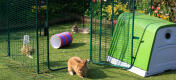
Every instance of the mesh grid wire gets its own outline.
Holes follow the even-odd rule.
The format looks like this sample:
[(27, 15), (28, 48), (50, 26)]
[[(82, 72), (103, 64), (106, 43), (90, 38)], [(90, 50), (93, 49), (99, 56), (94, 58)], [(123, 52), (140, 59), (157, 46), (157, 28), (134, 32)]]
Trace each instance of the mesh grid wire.
[(151, 14), (152, 15), (151, 5), (153, 5), (153, 0), (136, 0), (136, 12), (147, 14)]
[[(153, 0), (136, 0), (136, 7), (135, 14), (136, 12), (135, 16), (146, 14), (147, 15), (152, 15), (151, 5), (153, 4)], [(142, 31), (137, 31), (138, 33), (137, 32), (136, 34), (136, 30), (140, 30), (135, 27), (134, 30), (134, 35), (137, 37), (139, 37), (139, 39), (134, 39), (133, 42), (134, 43), (133, 46), (133, 57), (135, 58), (137, 55), (137, 53), (142, 42), (142, 40), (144, 32)], [(128, 16), (130, 16), (129, 14)]]
[[(132, 60), (131, 62), (132, 57), (131, 53), (132, 49), (131, 45), (133, 44), (131, 44), (132, 38), (132, 27), (130, 25), (132, 24), (129, 24), (133, 21), (129, 19), (133, 18), (131, 17), (133, 16), (129, 16), (129, 13), (125, 14), (123, 12), (123, 15), (120, 15), (118, 21), (119, 19), (119, 21), (115, 27), (118, 27), (116, 28), (115, 28), (111, 44), (109, 52), (109, 55), (107, 55), (115, 58), (121, 61), (117, 61), (116, 63), (112, 63), (117, 65), (119, 66), (129, 68), (131, 64)], [(126, 62), (130, 65), (126, 65), (121, 62)]]
[[(63, 47), (59, 49), (57, 49), (53, 48), (49, 43), (49, 52), (50, 50), (49, 56), (50, 54), (49, 59), (50, 67), (52, 70), (67, 67), (67, 62), (69, 58), (73, 56), (78, 56), (87, 59), (89, 58), (89, 45), (90, 41), (89, 34), (84, 34), (80, 32), (76, 33), (73, 33), (72, 31), (72, 27), (76, 24), (78, 24), (78, 27), (81, 28), (89, 28), (89, 23), (88, 23), (90, 20), (87, 18), (84, 19), (84, 16), (81, 15), (84, 15), (84, 7), (87, 7), (89, 4), (88, 0), (82, 0), (78, 2), (79, 1), (72, 0), (68, 0), (64, 1), (60, 0), (49, 0), (48, 9), (49, 19), (48, 23), (49, 27), (49, 39), (50, 39), (52, 35), (58, 34), (64, 32), (71, 32), (73, 39), (73, 41), (71, 45)], [(57, 8), (55, 11), (51, 11), (56, 7)], [(89, 21), (87, 22), (84, 21)], [(69, 7), (71, 8), (68, 8)]]
[[(150, 14), (151, 12), (151, 10), (152, 0), (136, 0), (135, 3), (135, 8), (133, 5), (133, 0), (108, 0), (106, 1), (102, 1), (102, 5), (99, 1), (92, 2), (92, 46), (91, 44), (92, 49), (91, 54), (91, 58), (94, 63), (102, 64), (106, 64), (114, 66), (126, 68), (130, 68), (132, 65), (135, 57), (139, 47), (141, 39), (133, 39), (133, 43), (132, 42), (132, 34), (136, 35), (134, 36), (135, 38), (143, 34), (141, 34), (133, 32), (132, 28), (133, 22), (133, 8), (137, 9), (134, 11), (137, 13), (141, 13)], [(123, 15), (119, 15), (122, 13), (123, 13)], [(116, 23), (116, 25), (112, 25), (115, 23)], [(106, 14), (109, 13), (110, 15)], [(135, 32), (135, 27), (134, 30)], [(111, 65), (114, 64), (116, 65)], [(124, 8), (125, 6), (125, 10)]]
[[(88, 59), (89, 57), (89, 53), (90, 41), (89, 34), (72, 33), (72, 26), (78, 23), (78, 27), (81, 28), (85, 27), (89, 28), (90, 18), (82, 17), (85, 10), (84, 8), (89, 5), (89, 0), (85, 0), (84, 4), (83, 0), (79, 3), (75, 3), (74, 0), (65, 0), (67, 1), (59, 0), (49, 0), (48, 5), (48, 17), (46, 9), (47, 0), (39, 0), (39, 13), (36, 9), (36, 5), (37, 5), (35, 0), (9, 0), (9, 3), (5, 0), (0, 0), (2, 1), (0, 9), (1, 9), (0, 16), (0, 43), (0, 52), (7, 55), (8, 51), (8, 27), (9, 25), (10, 52), (10, 57), (15, 61), (12, 63), (19, 64), (15, 66), (9, 65), (11, 67), (20, 67), (17, 69), (36, 72), (37, 60), (37, 52), (36, 54), (37, 48), (37, 32), (39, 37), (39, 50), (38, 48), (39, 54), (39, 66), (40, 72), (47, 72), (47, 37), (45, 33), (46, 29), (47, 18), (49, 18), (48, 22), (49, 28), (49, 41), (51, 36), (63, 32), (71, 32), (73, 37), (73, 43), (69, 46), (64, 47), (60, 49), (53, 49), (49, 43), (49, 55), (50, 60), (49, 61), (51, 69), (57, 69), (62, 68), (67, 66), (67, 61), (70, 57), (75, 56), (79, 56)], [(103, 15), (108, 15), (101, 13), (101, 8), (100, 3), (96, 2), (97, 3), (93, 3), (92, 10), (93, 14), (92, 33), (92, 58), (94, 62), (106, 62), (107, 57), (110, 46), (112, 40), (113, 30), (116, 26), (112, 25), (118, 16), (112, 16), (112, 20)], [(33, 60), (27, 56), (23, 55), (20, 51), (23, 45), (23, 39), (24, 35), (30, 35), (30, 45), (36, 50), (33, 54)], [(111, 4), (117, 5), (120, 1), (114, 0), (113, 4), (111, 0), (107, 0), (106, 2), (102, 1), (102, 6), (113, 5)], [(126, 36), (127, 34), (131, 35), (130, 28), (125, 28), (127, 29), (122, 30), (125, 36), (121, 36), (128, 40), (130, 36)], [(137, 4), (137, 9), (142, 9), (144, 5)], [(127, 7), (131, 7), (131, 1), (122, 1), (122, 3), (128, 2), (129, 6)], [(123, 60), (128, 60), (132, 57), (130, 55)], [(36, 28), (37, 24), (39, 29), (36, 33)], [(128, 54), (130, 53), (130, 48), (126, 49), (129, 51)], [(121, 43), (118, 45), (127, 45), (122, 43)], [(140, 0), (136, 2), (142, 2), (144, 1)], [(150, 3), (143, 2), (147, 5)], [(4, 5), (4, 3), (8, 3), (8, 5)], [(8, 9), (8, 15), (6, 14)], [(85, 24), (84, 21), (88, 21)], [(72, 8), (65, 8), (70, 7)], [(38, 13), (38, 17), (37, 14)]]
[(1, 41), (0, 46), (0, 51), (1, 55), (3, 52), (6, 56), (8, 51), (7, 52), (8, 41), (7, 43), (8, 36), (7, 38), (8, 33), (7, 28), (8, 30), (7, 24), (6, 20), (7, 22), (7, 13), (6, 15), (7, 11), (7, 1), (3, 0), (1, 0), (0, 3), (0, 12), (1, 10), (0, 15), (0, 43)]
[[(113, 65), (108, 62), (107, 61), (107, 56), (111, 56), (109, 55), (114, 54), (113, 56), (117, 55), (120, 59), (122, 61), (126, 61), (131, 62), (132, 57), (131, 54), (131, 46), (127, 47), (129, 45), (131, 45), (132, 37), (132, 27), (128, 26), (124, 27), (121, 26), (127, 25), (129, 24), (125, 24), (121, 23), (124, 19), (118, 19), (120, 21), (115, 21), (113, 20), (117, 20), (118, 17), (122, 12), (120, 12), (120, 10), (123, 10), (125, 4), (126, 6), (126, 11), (123, 11), (126, 12), (132, 11), (133, 6), (132, 5), (132, 0), (121, 1), (119, 0), (109, 0), (105, 1), (102, 1), (102, 3), (98, 2), (93, 2), (92, 5), (92, 48), (91, 57), (93, 62), (96, 63), (100, 64), (104, 64)], [(123, 64), (117, 62), (115, 66), (121, 67), (125, 67), (129, 68), (129, 65), (124, 66)], [(104, 9), (107, 9), (110, 5), (109, 12), (107, 11), (104, 12)], [(125, 18), (128, 19), (132, 19), (132, 16)], [(116, 23), (121, 25), (115, 26), (114, 23)], [(116, 39), (115, 37), (117, 37), (117, 36), (122, 38)], [(110, 15), (106, 14), (108, 13), (111, 12), (111, 14)], [(116, 47), (118, 47), (118, 51), (117, 52)], [(119, 12), (117, 16), (118, 9), (119, 11)], [(114, 30), (115, 28), (116, 32), (114, 32)], [(113, 40), (112, 42), (112, 38), (115, 38)], [(118, 6), (118, 5), (122, 5), (123, 6)], [(111, 51), (115, 51), (116, 52), (111, 52)], [(115, 6), (114, 7), (114, 8), (111, 7)], [(131, 14), (130, 12), (129, 14)]]
[[(102, 20), (101, 25), (102, 27), (100, 31), (100, 17), (102, 16), (98, 16), (101, 15), (101, 10), (100, 12), (101, 8), (100, 5), (102, 4), (98, 3), (94, 3), (92, 7), (93, 16), (92, 25), (92, 56), (94, 61), (97, 62), (102, 61), (106, 61), (106, 58), (108, 50), (110, 46), (109, 46), (112, 39), (112, 24), (110, 20)], [(110, 4), (112, 3), (108, 2), (103, 5), (106, 5)], [(101, 36), (101, 40), (100, 42), (100, 38)], [(101, 17), (103, 18), (105, 18), (105, 17)]]
[[(89, 56), (89, 34), (76, 33), (72, 33), (72, 26), (76, 24), (78, 24), (79, 28), (89, 28), (89, 25), (90, 19), (83, 16), (86, 9), (84, 9), (85, 7), (89, 8), (89, 1), (87, 0), (83, 0), (78, 3), (77, 3), (73, 0), (62, 1), (58, 0), (49, 0), (49, 2), (46, 1), (48, 0), (39, 0), (37, 5), (36, 0), (9, 0), (7, 1), (3, 0), (2, 4), (7, 3), (7, 5), (2, 5), (1, 9), (0, 18), (1, 16), (0, 23), (1, 23), (0, 28), (1, 31), (0, 36), (1, 38), (0, 43), (1, 53), (5, 53), (6, 56), (9, 51), (10, 55), (9, 61), (12, 61), (7, 65), (10, 67), (18, 70), (19, 71), (36, 72), (38, 67), (40, 74), (41, 73), (46, 72), (48, 71), (47, 58), (47, 52), (49, 49), (50, 60), (49, 61), (50, 65), (48, 66), (52, 69), (57, 69), (62, 68), (67, 66), (67, 61), (70, 57), (75, 56), (79, 56), (87, 59)], [(47, 38), (49, 37), (49, 41), (52, 35), (57, 34), (62, 32), (71, 32), (71, 33), (73, 37), (73, 43), (69, 46), (64, 47), (60, 49), (56, 49), (52, 48), (50, 44), (48, 44)], [(25, 35), (29, 35), (29, 45), (34, 49), (34, 53), (31, 56), (34, 58), (31, 58), (28, 56), (22, 54), (21, 49), (23, 46), (23, 40)], [(48, 22), (49, 28), (49, 35), (48, 37), (47, 34), (48, 29), (46, 27)], [(48, 50), (47, 48), (47, 44), (50, 46)], [(71, 4), (72, 8), (68, 8)], [(39, 54), (37, 57), (37, 50)], [(39, 64), (37, 68), (37, 63), (39, 63)], [(47, 23), (47, 21), (48, 17), (49, 19)], [(83, 22), (86, 20), (88, 22)], [(8, 39), (9, 41), (9, 46), (8, 43)], [(47, 7), (48, 4), (48, 9)], [(37, 46), (38, 43), (38, 48)], [(39, 60), (38, 62), (36, 61)]]
[[(36, 6), (36, 2), (33, 0), (1, 0), (0, 9), (0, 40), (0, 54), (5, 53), (5, 56), (7, 56), (9, 52), (10, 54), (10, 58), (7, 58), (7, 62), (8, 61), (5, 65), (6, 65), (10, 68), (21, 70), (23, 70), (26, 72), (30, 71), (31, 72), (36, 72), (36, 24), (37, 26), (36, 19), (36, 13), (37, 12), (33, 11), (33, 6)], [(29, 35), (30, 39), (30, 43), (29, 44), (31, 47), (35, 49), (35, 51), (32, 55), (33, 59), (30, 58), (21, 53), (21, 49), (23, 46), (23, 41), (24, 35)], [(9, 45), (8, 43), (9, 41)]]
[(39, 67), (39, 73), (43, 73), (48, 71), (47, 60), (47, 36), (46, 31), (47, 31), (46, 29), (47, 25), (46, 27), (47, 15), (47, 0), (39, 0), (38, 5), (38, 18), (37, 16), (38, 24), (38, 33), (37, 31), (38, 35), (38, 47), (39, 53), (38, 57), (39, 63), (38, 69)]

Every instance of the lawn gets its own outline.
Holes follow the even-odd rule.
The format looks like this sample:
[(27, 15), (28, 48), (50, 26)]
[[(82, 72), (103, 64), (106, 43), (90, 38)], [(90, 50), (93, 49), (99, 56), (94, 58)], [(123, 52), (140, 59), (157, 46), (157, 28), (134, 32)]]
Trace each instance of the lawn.
[[(74, 76), (70, 76), (67, 71), (67, 69), (65, 69), (57, 71), (48, 71), (46, 68), (46, 41), (46, 37), (40, 37), (40, 41), (39, 39), (40, 44), (39, 49), (40, 47), (40, 64), (42, 71), (46, 71), (37, 75), (34, 71), (36, 67), (35, 63), (36, 59), (34, 54), (34, 59), (30, 59), (25, 56), (21, 55), (20, 50), (22, 44), (21, 39), (22, 36), (15, 36), (14, 40), (12, 40), (12, 44), (16, 45), (11, 47), (16, 47), (14, 48), (16, 49), (12, 50), (15, 55), (11, 58), (7, 57), (4, 53), (4, 50), (0, 55), (0, 80), (175, 80), (176, 78), (176, 71), (169, 71), (153, 76), (144, 78), (137, 75), (128, 71), (122, 69), (109, 66), (92, 64), (93, 63), (89, 63), (88, 77), (83, 79), (82, 79), (75, 75)], [(68, 59), (72, 56), (79, 56), (83, 58), (89, 59), (89, 44), (90, 46), (89, 38), (89, 34), (86, 34), (72, 33), (73, 37), (73, 42), (70, 46), (64, 47), (60, 49), (55, 49), (50, 46), (49, 50), (50, 50), (50, 64), (52, 69), (62, 68), (67, 66), (66, 64)], [(73, 24), (62, 24), (60, 25), (55, 25), (50, 28), (50, 36), (51, 36), (58, 33), (67, 31), (71, 32), (71, 27), (72, 29)], [(27, 33), (33, 36), (34, 32), (29, 30)], [(1, 39), (0, 44), (0, 45), (4, 45), (7, 43), (2, 41)], [(35, 40), (32, 44), (36, 44)], [(21, 34), (19, 30), (18, 33)]]

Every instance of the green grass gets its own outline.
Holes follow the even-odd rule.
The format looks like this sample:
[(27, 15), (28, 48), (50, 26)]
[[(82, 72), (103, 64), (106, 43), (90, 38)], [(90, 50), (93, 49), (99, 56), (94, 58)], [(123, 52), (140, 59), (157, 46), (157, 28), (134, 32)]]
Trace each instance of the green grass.
[[(22, 56), (19, 51), (20, 46), (22, 45), (20, 40), (23, 36), (21, 34), (21, 37), (15, 35), (13, 40), (12, 41), (14, 45), (12, 45), (14, 54), (15, 55), (21, 55), (21, 56), (15, 56), (11, 58), (5, 56), (4, 52), (5, 51), (1, 52), (4, 47), (6, 43), (5, 41), (0, 41), (0, 64), (0, 80), (83, 80), (77, 76), (76, 75), (72, 76), (69, 75), (66, 69), (61, 70), (57, 71), (48, 71), (46, 67), (46, 46), (46, 37), (40, 37), (40, 67), (41, 71), (45, 71), (44, 73), (38, 74), (34, 72), (36, 68), (35, 58), (32, 60), (26, 57), (27, 56)], [(102, 65), (98, 65), (90, 63), (89, 65), (88, 76), (87, 78), (84, 78), (84, 80), (171, 80), (175, 80), (176, 78), (176, 71), (169, 71), (153, 76), (144, 78), (137, 75), (128, 71), (122, 69), (109, 66)], [(60, 49), (55, 49), (50, 46), (50, 58), (51, 68), (54, 69), (65, 67), (67, 66), (66, 64), (68, 59), (72, 56), (80, 56), (80, 57), (88, 59), (89, 57), (89, 35), (87, 34), (72, 34), (74, 39), (72, 44), (70, 46), (64, 47)], [(70, 32), (73, 24), (65, 24), (63, 25), (56, 25), (51, 27), (50, 30), (50, 36), (61, 32), (68, 31)], [(32, 31), (28, 31), (27, 33), (31, 35), (35, 35), (36, 34)], [(20, 34), (22, 32), (18, 31), (19, 35)]]
[[(161, 74), (150, 77), (148, 77), (144, 78), (132, 73), (125, 70), (123, 70), (118, 68), (108, 67), (110, 66), (97, 65), (90, 63), (89, 65), (88, 78), (83, 79), (86, 80), (119, 80), (175, 80), (176, 78), (176, 71), (171, 71), (165, 72)], [(54, 71), (52, 72), (40, 74), (38, 75), (34, 73), (21, 71), (18, 71), (18, 69), (12, 67), (6, 66), (8, 58), (6, 57), (1, 57), (0, 60), (1, 63), (0, 68), (1, 73), (0, 74), (0, 80), (84, 80), (74, 75), (75, 76), (70, 76), (67, 72), (67, 70)]]

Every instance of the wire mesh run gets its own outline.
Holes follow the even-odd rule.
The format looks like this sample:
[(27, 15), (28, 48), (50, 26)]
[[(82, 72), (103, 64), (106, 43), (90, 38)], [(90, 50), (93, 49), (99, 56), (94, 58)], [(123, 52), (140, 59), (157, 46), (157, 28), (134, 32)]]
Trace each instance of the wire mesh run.
[[(47, 11), (49, 12), (48, 14), (49, 20), (48, 18), (49, 32), (49, 37), (48, 35), (49, 43), (49, 67), (51, 70), (55, 70), (62, 69), (67, 67), (67, 61), (70, 57), (74, 56), (78, 56), (87, 59), (89, 58), (89, 43), (90, 38), (89, 37), (90, 32), (89, 25), (90, 19), (83, 15), (86, 13), (84, 13), (89, 7), (89, 1), (87, 0), (82, 0), (77, 3), (75, 3), (79, 1), (72, 0), (62, 1), (54, 1), (50, 0), (48, 6), (49, 10)], [(51, 38), (53, 35), (57, 35), (58, 38), (62, 37), (62, 40), (66, 41), (64, 40), (70, 37), (67, 36), (71, 35), (72, 37), (72, 43), (65, 46), (60, 47), (59, 49), (55, 49), (55, 48), (51, 46)], [(70, 34), (66, 36), (67, 35), (61, 36), (60, 34), (64, 32), (69, 32)], [(51, 10), (55, 8), (53, 6), (54, 6), (58, 7), (54, 12)], [(61, 5), (66, 7), (63, 8), (59, 8), (62, 6)], [(72, 8), (71, 9), (67, 8), (69, 7), (72, 6)], [(66, 44), (68, 43), (64, 42), (62, 42)], [(63, 9), (66, 8), (68, 9)]]
[[(39, 73), (48, 72), (48, 70), (53, 70), (67, 67), (67, 61), (70, 57), (75, 56), (79, 56), (83, 58), (88, 58), (89, 54), (89, 35), (90, 31), (89, 26), (90, 19), (87, 17), (90, 15), (84, 16), (86, 11), (89, 7), (89, 1), (87, 0), (78, 1), (72, 0), (61, 1), (55, 0), (19, 0), (7, 0), (9, 1), (2, 0), (0, 10), (1, 8), (0, 17), (1, 17), (0, 22), (0, 31), (1, 29), (0, 38), (0, 53), (4, 53), (10, 57), (13, 61), (15, 65), (12, 67), (21, 67), (17, 69), (26, 71), (35, 72)], [(61, 33), (64, 32), (70, 32), (73, 38), (72, 44), (65, 46), (61, 47), (63, 48), (57, 49), (53, 48), (50, 43), (51, 36), (57, 34)], [(74, 25), (78, 25), (77, 26), (79, 30), (78, 32), (72, 31)], [(68, 7), (72, 6), (72, 8)]]
[[(133, 40), (133, 21), (134, 15), (127, 17), (125, 15), (121, 16), (122, 13), (128, 13), (129, 15), (134, 13), (134, 7), (133, 0), (129, 0), (125, 1), (118, 0), (96, 1), (92, 0), (91, 5), (91, 15), (92, 21), (91, 30), (91, 51), (90, 58), (93, 63), (100, 64), (105, 64), (113, 66), (125, 68), (129, 68), (132, 66), (133, 48), (132, 44)], [(130, 22), (124, 23), (122, 22), (126, 21), (128, 20)], [(121, 17), (121, 18), (118, 17), (122, 16)]]

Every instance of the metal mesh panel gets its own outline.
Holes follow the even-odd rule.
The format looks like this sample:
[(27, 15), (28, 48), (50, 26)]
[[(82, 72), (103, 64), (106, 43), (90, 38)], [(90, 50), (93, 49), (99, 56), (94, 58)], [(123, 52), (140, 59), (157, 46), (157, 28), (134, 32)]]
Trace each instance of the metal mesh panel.
[[(36, 18), (37, 14), (36, 10), (33, 10), (33, 7), (36, 6), (36, 2), (32, 0), (9, 0), (8, 5), (8, 18), (9, 36), (9, 49), (10, 57), (14, 60), (19, 62), (18, 64), (24, 68), (28, 71), (35, 71), (36, 67), (36, 58), (37, 50), (36, 43), (37, 45), (36, 30), (37, 22)], [(24, 42), (24, 36), (27, 35), (29, 36), (29, 41), (28, 45), (25, 45)], [(34, 52), (30, 52), (31, 49), (35, 51)], [(33, 57), (28, 57), (30, 56), (25, 54), (29, 54)], [(26, 50), (29, 50), (29, 52), (27, 51), (26, 53)], [(23, 47), (26, 46), (25, 48)]]
[(152, 9), (151, 9), (153, 2), (153, 0), (136, 0), (136, 12), (148, 14), (152, 15)]
[[(106, 58), (108, 50), (110, 46), (110, 43), (112, 39), (112, 22), (109, 20), (105, 20), (105, 19), (101, 21), (101, 19), (106, 18), (106, 17), (99, 16), (101, 15), (101, 4), (99, 3), (95, 3), (93, 7), (92, 8), (94, 12), (92, 16), (94, 16), (92, 22), (93, 22), (92, 25), (92, 54), (93, 52), (92, 56), (94, 61), (97, 62), (102, 61), (106, 61)], [(105, 5), (111, 4), (109, 3), (105, 3)], [(100, 27), (101, 24), (101, 29)]]
[[(116, 27), (114, 31), (113, 38), (113, 40), (112, 40), (109, 52), (109, 56), (108, 54), (109, 60), (107, 61), (109, 61), (113, 64), (117, 65), (118, 66), (129, 68), (132, 62), (132, 42), (131, 44), (132, 38), (132, 26), (131, 28), (132, 23), (131, 25), (132, 19), (131, 20), (132, 16), (128, 16), (131, 14), (127, 13), (125, 15), (125, 13), (122, 15), (120, 15), (118, 21), (119, 21), (115, 27)], [(130, 65), (124, 64), (122, 63), (124, 62), (129, 64)], [(113, 61), (114, 59), (115, 63), (111, 61)]]
[[(48, 12), (49, 21), (48, 19), (49, 31), (49, 68), (52, 70), (56, 70), (61, 69), (67, 67), (67, 62), (70, 57), (74, 56), (78, 56), (82, 58), (88, 59), (89, 55), (89, 43), (90, 38), (88, 37), (91, 35), (87, 34), (83, 34), (81, 30), (75, 33), (72, 29), (75, 24), (77, 24), (79, 29), (83, 29), (87, 28), (89, 29), (89, 23), (90, 19), (83, 16), (84, 14), (84, 7), (87, 7), (89, 3), (87, 4), (88, 0), (74, 1), (76, 0), (64, 0), (66, 1), (60, 0), (50, 0), (48, 6)], [(72, 36), (73, 39), (72, 44), (68, 45), (69, 46), (64, 46), (58, 49), (53, 48), (50, 41), (52, 36), (63, 32), (70, 32)], [(56, 8), (57, 9), (53, 11), (54, 8)], [(87, 31), (89, 32), (89, 30)], [(68, 8), (69, 7), (71, 8)]]
[[(92, 24), (91, 47), (91, 59), (94, 63), (101, 64), (105, 64), (114, 66), (121, 67), (129, 68), (131, 64), (132, 60), (132, 41), (132, 24), (126, 23), (121, 23), (125, 20), (127, 20), (131, 19), (132, 21), (133, 16), (127, 17), (123, 16), (122, 18), (117, 20), (117, 19), (121, 13), (134, 11), (133, 10), (133, 6), (132, 0), (123, 1), (119, 0), (108, 0), (106, 1), (97, 2), (99, 1), (92, 2), (92, 11), (91, 9), (92, 17)], [(124, 66), (124, 64), (120, 62), (111, 63), (112, 59), (111, 59), (108, 57), (112, 55), (117, 58), (114, 59), (120, 59), (118, 60), (120, 61), (129, 63), (129, 65)], [(116, 26), (114, 25), (117, 24)], [(118, 55), (118, 58), (117, 57)]]
[(7, 38), (8, 33), (7, 28), (8, 30), (7, 24), (6, 20), (7, 22), (7, 13), (6, 15), (7, 11), (7, 1), (3, 0), (1, 0), (0, 3), (0, 51), (1, 55), (3, 53), (5, 53), (6, 56), (8, 51), (7, 52), (8, 41), (7, 43), (8, 36)]
[[(50, 71), (51, 70), (59, 69), (67, 66), (66, 64), (68, 59), (73, 56), (79, 56), (83, 58), (88, 58), (89, 52), (89, 34), (75, 33), (72, 32), (72, 26), (76, 24), (78, 24), (79, 29), (80, 28), (89, 28), (89, 26), (86, 22), (84, 23), (85, 20), (90, 21), (89, 18), (85, 19), (85, 17), (83, 17), (85, 10), (84, 8), (87, 7), (88, 9), (89, 1), (88, 4), (84, 4), (84, 0), (80, 1), (68, 0), (65, 1), (51, 0), (48, 3), (48, 0), (9, 0), (7, 1), (3, 0), (2, 2), (1, 0), (0, 11), (1, 9), (0, 16), (0, 31), (1, 29), (0, 36), (0, 43), (1, 53), (4, 53), (14, 60), (11, 63), (15, 65), (10, 65), (8, 66), (15, 67), (19, 67), (15, 69), (19, 69), (20, 71), (41, 72), (39, 73), (47, 72), (49, 67)], [(73, 37), (73, 43), (60, 49), (55, 49), (50, 45), (50, 41), (49, 41), (52, 35), (61, 33), (62, 32), (71, 32), (71, 33)], [(26, 49), (30, 51), (31, 48), (33, 50), (29, 53), (30, 52), (25, 53)], [(71, 6), (74, 6), (71, 8), (67, 8)], [(27, 39), (27, 42), (25, 42), (26, 40), (24, 39)], [(29, 38), (28, 40), (27, 37)]]

